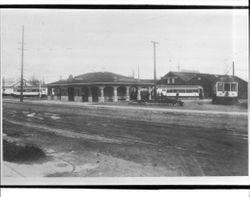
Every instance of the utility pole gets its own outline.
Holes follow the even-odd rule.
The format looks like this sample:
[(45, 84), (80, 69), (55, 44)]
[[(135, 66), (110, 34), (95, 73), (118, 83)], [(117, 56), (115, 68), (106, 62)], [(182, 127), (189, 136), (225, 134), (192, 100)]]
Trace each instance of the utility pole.
[(140, 69), (138, 64), (138, 81), (140, 78)]
[(41, 99), (42, 91), (41, 86), (42, 80), (38, 80), (39, 84), (39, 96)]
[(159, 44), (159, 43), (155, 41), (151, 41), (151, 42), (153, 45), (154, 60), (154, 101), (156, 101), (156, 93), (157, 95), (156, 86), (156, 82), (157, 84), (156, 79), (156, 45)]
[(2, 88), (3, 86), (2, 91), (3, 91), (2, 94), (3, 96), (5, 93), (5, 77), (3, 77), (2, 84)]
[(232, 72), (233, 78), (235, 74), (234, 65), (234, 60), (232, 63)]
[(23, 102), (23, 64), (24, 60), (23, 62), (24, 56), (24, 24), (22, 27), (22, 41), (21, 56), (21, 76), (20, 87), (21, 85), (20, 90), (20, 102)]

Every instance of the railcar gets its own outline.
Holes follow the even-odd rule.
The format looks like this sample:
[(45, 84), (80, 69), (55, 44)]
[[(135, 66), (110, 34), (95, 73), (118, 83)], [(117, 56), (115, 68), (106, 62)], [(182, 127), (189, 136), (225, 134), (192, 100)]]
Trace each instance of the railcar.
[(199, 98), (203, 97), (203, 89), (201, 86), (195, 85), (186, 85), (180, 86), (182, 85), (176, 86), (172, 85), (174, 86), (159, 86), (157, 89), (157, 94), (160, 95), (168, 97), (176, 97), (178, 93), (178, 97), (183, 98)]
[(215, 83), (213, 97), (213, 104), (234, 104), (238, 102), (238, 82), (235, 81), (233, 77), (231, 77), (227, 76), (229, 77), (224, 77), (220, 78), (220, 80)]
[[(28, 87), (30, 88), (25, 87), (23, 90), (23, 96), (28, 97), (39, 97), (39, 96), (43, 97), (47, 96), (47, 88), (36, 88)], [(13, 92), (13, 96), (18, 97), (21, 95), (21, 91), (20, 88), (15, 88)]]

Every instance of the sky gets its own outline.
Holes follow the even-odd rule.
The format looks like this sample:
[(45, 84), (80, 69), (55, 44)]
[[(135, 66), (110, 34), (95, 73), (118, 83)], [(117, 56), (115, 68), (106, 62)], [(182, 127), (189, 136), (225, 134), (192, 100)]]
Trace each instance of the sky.
[(48, 83), (61, 79), (66, 79), (71, 74), (75, 76), (90, 72), (107, 71), (127, 76), (138, 75), (138, 67), (140, 78), (153, 79), (153, 51), (152, 40), (159, 42), (156, 49), (157, 79), (172, 71), (195, 71), (203, 73), (220, 74), (232, 74), (232, 61), (235, 61), (235, 74), (248, 81), (248, 23), (247, 10), (72, 10), (20, 9), (1, 10), (1, 35), (2, 75), (6, 78), (16, 78), (20, 77), (21, 57), (21, 47), (22, 25), (24, 25), (24, 40), (25, 44), (24, 59), (24, 77), (28, 79), (33, 76)]

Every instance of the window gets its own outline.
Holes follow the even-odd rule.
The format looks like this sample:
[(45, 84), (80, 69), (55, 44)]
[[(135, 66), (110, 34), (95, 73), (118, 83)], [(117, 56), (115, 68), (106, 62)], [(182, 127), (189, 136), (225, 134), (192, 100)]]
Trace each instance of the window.
[(230, 84), (229, 83), (225, 83), (224, 86), (224, 91), (230, 91)]
[(231, 91), (236, 91), (236, 85), (237, 84), (233, 83), (231, 85)]
[(167, 81), (168, 84), (170, 84), (170, 78), (168, 78)]
[(172, 82), (174, 85), (175, 81), (175, 78), (172, 78)]
[(217, 91), (223, 91), (223, 83), (218, 83), (217, 86)]

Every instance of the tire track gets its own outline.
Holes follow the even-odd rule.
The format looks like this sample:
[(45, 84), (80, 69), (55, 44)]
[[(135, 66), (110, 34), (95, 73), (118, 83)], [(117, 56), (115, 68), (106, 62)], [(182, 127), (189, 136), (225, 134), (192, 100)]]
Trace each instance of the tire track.
[(97, 141), (105, 143), (114, 143), (118, 144), (129, 143), (139, 143), (144, 144), (151, 145), (151, 143), (130, 139), (123, 139), (107, 138), (103, 136), (97, 135), (90, 135), (85, 133), (70, 131), (71, 130), (58, 129), (42, 125), (38, 124), (31, 123), (27, 122), (21, 122), (3, 118), (3, 120), (12, 124), (29, 127), (30, 128), (39, 129), (39, 131), (43, 132), (54, 133), (54, 134), (66, 137), (75, 138), (81, 138), (90, 140)]

